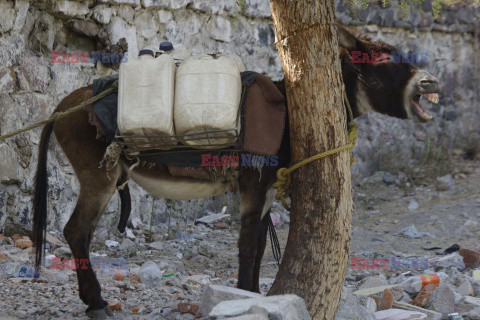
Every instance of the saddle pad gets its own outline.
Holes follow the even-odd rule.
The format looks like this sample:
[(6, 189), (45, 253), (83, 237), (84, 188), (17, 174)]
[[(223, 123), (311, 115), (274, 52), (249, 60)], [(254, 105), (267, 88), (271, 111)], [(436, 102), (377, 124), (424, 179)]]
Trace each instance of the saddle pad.
[(251, 83), (247, 90), (245, 104), (245, 117), (242, 137), (244, 149), (248, 152), (261, 155), (276, 155), (280, 147), (282, 141), (285, 125), (286, 109), (284, 96), (270, 79), (262, 74), (259, 74)]

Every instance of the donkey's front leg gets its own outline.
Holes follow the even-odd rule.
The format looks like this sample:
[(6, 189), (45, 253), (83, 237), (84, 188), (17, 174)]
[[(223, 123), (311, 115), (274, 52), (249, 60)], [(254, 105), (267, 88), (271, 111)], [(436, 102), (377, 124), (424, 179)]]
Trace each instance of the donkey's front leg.
[(105, 209), (115, 189), (115, 180), (111, 181), (98, 177), (96, 181), (88, 184), (82, 184), (79, 199), (75, 209), (64, 229), (64, 235), (71, 249), (73, 256), (78, 264), (76, 269), (79, 286), (79, 294), (82, 301), (88, 305), (86, 312), (89, 317), (100, 319), (104, 319), (112, 313), (106, 302), (102, 298), (100, 285), (92, 268), (89, 256), (89, 250), (92, 237), (98, 221)]
[(265, 202), (267, 189), (265, 185), (259, 181), (259, 177), (252, 174), (252, 179), (240, 179), (240, 192), (241, 196), (240, 203), (241, 225), (239, 240), (238, 244), (239, 250), (239, 267), (237, 288), (252, 291), (256, 291), (259, 285), (255, 286), (253, 282), (254, 266), (257, 253), (259, 232), (261, 217)]

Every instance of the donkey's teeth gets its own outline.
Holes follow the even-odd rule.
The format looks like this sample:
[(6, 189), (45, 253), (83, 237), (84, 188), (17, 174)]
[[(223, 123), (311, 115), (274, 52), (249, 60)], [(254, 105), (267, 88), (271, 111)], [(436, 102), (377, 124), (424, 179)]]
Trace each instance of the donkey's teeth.
[(423, 96), (427, 99), (433, 103), (437, 104), (439, 102), (439, 98), (438, 93), (431, 93), (427, 94), (422, 94), (422, 96)]

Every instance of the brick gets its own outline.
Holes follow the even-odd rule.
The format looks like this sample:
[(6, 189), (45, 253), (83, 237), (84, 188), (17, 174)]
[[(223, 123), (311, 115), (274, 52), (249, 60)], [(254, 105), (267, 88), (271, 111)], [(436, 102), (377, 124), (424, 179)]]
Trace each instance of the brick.
[(429, 300), (431, 295), (436, 288), (435, 284), (427, 284), (419, 293), (411, 303), (411, 304), (419, 307), (423, 307), (427, 304)]
[(475, 268), (477, 268), (480, 264), (480, 252), (475, 250), (464, 248), (460, 248), (459, 254), (462, 256), (466, 267)]
[(112, 311), (118, 311), (122, 309), (122, 307), (119, 301), (115, 300), (111, 300), (113, 301), (108, 301), (108, 305)]
[(380, 311), (390, 309), (393, 307), (394, 296), (392, 292), (389, 289), (385, 289), (381, 298), (379, 299), (377, 307), (378, 311)]
[(15, 243), (16, 247), (23, 249), (24, 249), (28, 248), (33, 247), (33, 242), (31, 240), (27, 239), (18, 239)]

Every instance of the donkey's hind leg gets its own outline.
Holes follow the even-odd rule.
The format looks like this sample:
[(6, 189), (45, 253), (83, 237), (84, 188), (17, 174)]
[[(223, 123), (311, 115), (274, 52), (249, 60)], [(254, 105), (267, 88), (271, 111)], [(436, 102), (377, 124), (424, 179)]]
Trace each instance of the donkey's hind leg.
[(262, 213), (264, 209), (268, 187), (267, 186), (268, 181), (263, 177), (260, 181), (258, 171), (254, 170), (246, 170), (241, 173), (239, 181), (240, 201), (241, 227), (238, 244), (239, 250), (239, 267), (237, 287), (244, 290), (253, 291), (257, 290), (258, 284), (255, 286), (253, 282), (254, 274), (254, 266), (257, 254), (259, 232)]
[(269, 209), (261, 221), (259, 229), (257, 247), (257, 252), (253, 269), (253, 286), (252, 291), (260, 293), (259, 283), (259, 279), (261, 266), (261, 262), (263, 258), (266, 246), (268, 229), (269, 227), (269, 223), (271, 219), (270, 215), (270, 211)]
[(91, 171), (80, 179), (80, 195), (74, 211), (64, 229), (64, 235), (78, 264), (78, 268), (76, 268), (79, 286), (79, 293), (81, 300), (89, 306), (86, 311), (89, 316), (101, 319), (112, 314), (107, 304), (102, 298), (100, 285), (92, 269), (89, 257), (89, 250), (93, 234), (99, 219), (103, 213), (112, 195), (116, 189), (116, 183), (122, 171), (118, 166), (107, 175), (104, 168), (99, 169), (93, 166)]

